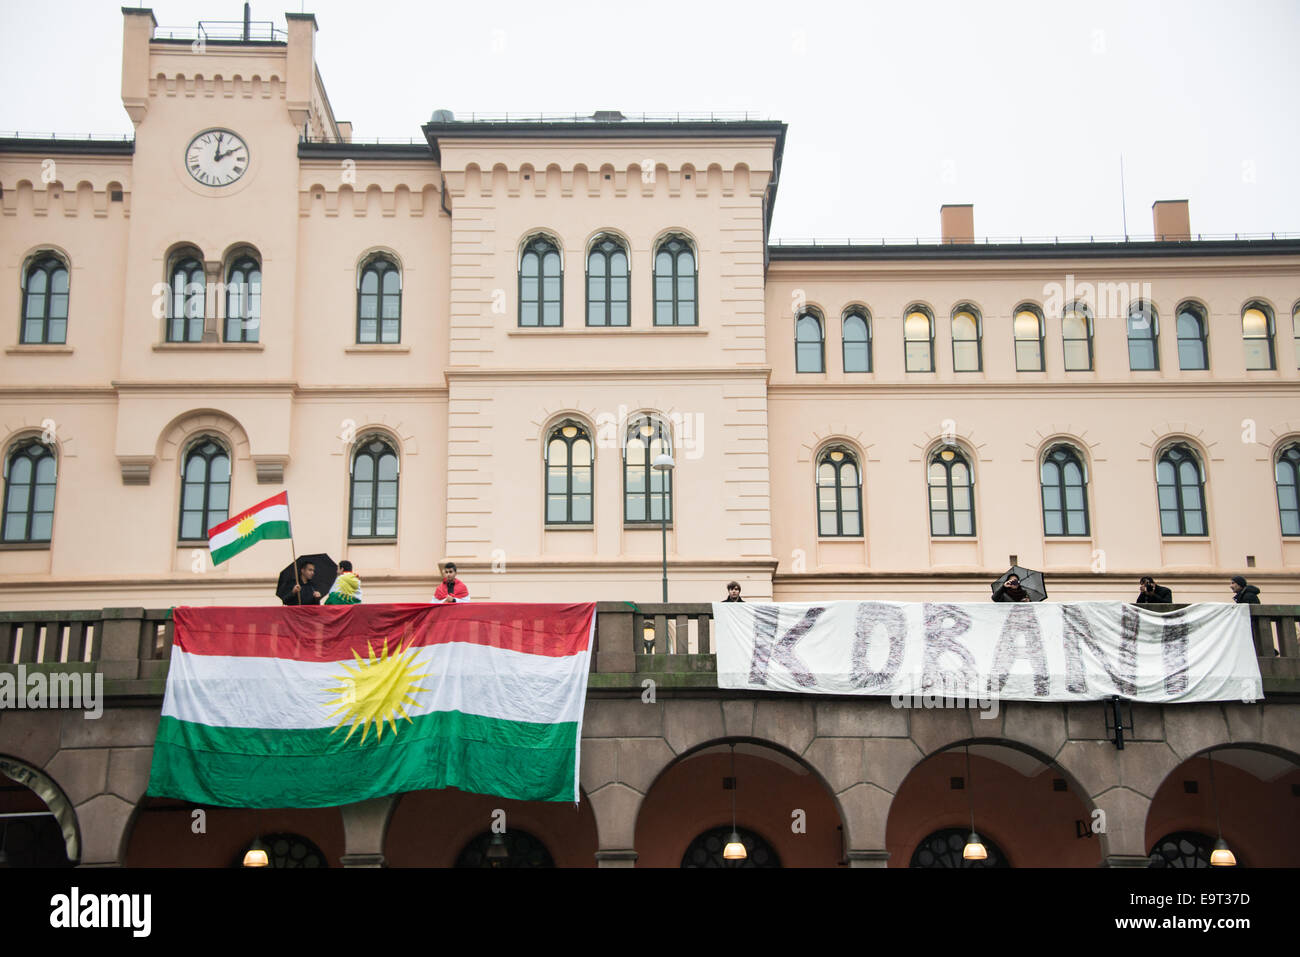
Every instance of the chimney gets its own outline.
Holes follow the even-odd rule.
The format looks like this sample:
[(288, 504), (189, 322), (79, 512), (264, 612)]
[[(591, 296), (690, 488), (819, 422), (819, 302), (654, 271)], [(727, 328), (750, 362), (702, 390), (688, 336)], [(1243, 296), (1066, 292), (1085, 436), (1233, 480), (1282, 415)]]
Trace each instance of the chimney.
[(1187, 241), (1191, 240), (1188, 200), (1171, 200), (1152, 203), (1155, 241)]
[(974, 239), (973, 214), (973, 205), (941, 205), (941, 231), (943, 244), (956, 243), (973, 243)]

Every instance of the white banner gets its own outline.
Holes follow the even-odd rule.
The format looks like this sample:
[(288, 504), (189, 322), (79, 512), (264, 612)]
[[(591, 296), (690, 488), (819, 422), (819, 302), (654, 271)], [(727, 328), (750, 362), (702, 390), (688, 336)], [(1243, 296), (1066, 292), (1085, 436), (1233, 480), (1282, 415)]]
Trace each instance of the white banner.
[(836, 601), (816, 603), (713, 603), (719, 688), (915, 698), (937, 695), (977, 700), (1085, 701), (1114, 697), (1149, 703), (1259, 700), (1264, 695), (1246, 604), (1201, 603), (1163, 614), (1122, 602), (954, 604), (877, 601)]

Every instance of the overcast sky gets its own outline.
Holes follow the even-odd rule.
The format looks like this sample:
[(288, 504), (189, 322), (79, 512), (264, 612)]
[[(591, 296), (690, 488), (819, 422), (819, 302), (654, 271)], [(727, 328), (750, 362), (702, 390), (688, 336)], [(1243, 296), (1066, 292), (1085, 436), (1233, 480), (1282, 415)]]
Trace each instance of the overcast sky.
[[(405, 3), (392, 0), (253, 3), (253, 17), (284, 25), (283, 11), (316, 13), (318, 65), (338, 119), (353, 121), (356, 137), (414, 137), (435, 107), (457, 112), (650, 112), (749, 111), (790, 124), (773, 231), (775, 238), (936, 237), (941, 203), (975, 203), (976, 234), (1000, 237), (1121, 234), (1120, 157), (1123, 153), (1129, 233), (1150, 233), (1153, 200), (1189, 199), (1194, 233), (1300, 232), (1300, 0), (1221, 2), (843, 2), (542, 3), (535, 0)], [(132, 127), (120, 103), (121, 0), (0, 1), (0, 130), (129, 133)], [(242, 2), (159, 0), (152, 6), (160, 26), (192, 27), (201, 19), (241, 19)]]

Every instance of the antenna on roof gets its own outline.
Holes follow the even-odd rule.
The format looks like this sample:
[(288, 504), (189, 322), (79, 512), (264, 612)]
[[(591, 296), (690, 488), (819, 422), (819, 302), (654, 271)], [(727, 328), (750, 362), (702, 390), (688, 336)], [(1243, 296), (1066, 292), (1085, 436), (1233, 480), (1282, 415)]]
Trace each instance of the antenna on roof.
[(1121, 197), (1122, 213), (1123, 233), (1126, 240), (1128, 235), (1126, 221), (1126, 205), (1124, 185), (1124, 180), (1123, 157), (1121, 153), (1120, 162), (1121, 184)]

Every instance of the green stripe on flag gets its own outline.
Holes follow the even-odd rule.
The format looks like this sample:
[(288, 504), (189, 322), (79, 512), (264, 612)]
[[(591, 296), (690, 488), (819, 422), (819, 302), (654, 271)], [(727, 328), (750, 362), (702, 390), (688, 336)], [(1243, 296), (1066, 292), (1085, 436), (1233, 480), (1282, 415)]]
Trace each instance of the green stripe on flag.
[(296, 730), (214, 727), (162, 716), (156, 737), (148, 795), (219, 806), (263, 808), (336, 806), (409, 790), (451, 788), (521, 800), (574, 802), (578, 723), (542, 724), (501, 720), (451, 711), (437, 712), (398, 722), (395, 736), (387, 724), (381, 741), (372, 725), (362, 746), (360, 727), (344, 745), (350, 724), (333, 733), (331, 728)]
[(259, 541), (274, 539), (289, 539), (291, 535), (289, 522), (273, 521), (258, 526), (247, 535), (234, 540), (224, 546), (211, 550), (211, 558), (214, 565), (219, 564), (248, 548)]

